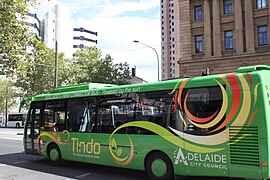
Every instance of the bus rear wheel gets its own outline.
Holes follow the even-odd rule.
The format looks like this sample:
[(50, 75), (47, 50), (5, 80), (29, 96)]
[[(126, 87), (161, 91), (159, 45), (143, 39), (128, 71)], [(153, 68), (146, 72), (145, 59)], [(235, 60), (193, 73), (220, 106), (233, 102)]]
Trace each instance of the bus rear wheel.
[(20, 124), (18, 123), (16, 123), (16, 128), (20, 128)]
[(160, 152), (156, 152), (152, 154), (147, 158), (145, 167), (147, 174), (150, 179), (171, 180), (174, 179), (174, 173), (173, 166), (169, 158), (164, 154)]
[(47, 153), (48, 159), (49, 157), (49, 162), (54, 165), (60, 165), (62, 163), (61, 154), (60, 150), (57, 145), (53, 144), (49, 146)]

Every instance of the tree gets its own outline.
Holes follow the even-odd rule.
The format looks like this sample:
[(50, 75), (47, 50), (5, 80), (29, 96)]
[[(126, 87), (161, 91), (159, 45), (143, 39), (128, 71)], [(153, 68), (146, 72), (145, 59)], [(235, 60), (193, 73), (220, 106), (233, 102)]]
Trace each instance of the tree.
[(39, 39), (34, 38), (36, 37), (32, 37), (30, 41), (32, 45), (31, 52), (28, 52), (29, 54), (32, 58), (25, 61), (21, 62), (19, 67), (17, 69), (17, 77), (16, 86), (21, 88), (25, 92), (25, 96), (31, 96), (42, 93), (46, 93), (50, 91), (54, 85), (54, 70), (55, 54), (53, 50), (46, 47), (46, 45)]
[(129, 69), (129, 66), (126, 61), (125, 63), (114, 64), (113, 67), (113, 71), (114, 83), (117, 84), (121, 85), (128, 84), (130, 83), (131, 75), (130, 75), (131, 73)]
[(17, 69), (19, 61), (29, 58), (26, 52), (27, 43), (29, 42), (28, 28), (24, 21), (26, 17), (28, 10), (28, 6), (29, 4), (33, 5), (37, 2), (34, 0), (18, 0), (14, 1), (8, 0), (1, 0), (0, 3), (0, 60), (0, 64), (3, 65), (1, 70), (8, 76), (12, 76), (14, 71)]
[[(129, 65), (127, 63), (113, 64), (113, 60), (110, 55), (106, 55), (103, 59), (101, 50), (99, 50), (95, 47), (91, 47), (85, 48), (79, 50), (74, 54), (73, 59), (65, 58), (64, 54), (62, 53), (59, 54), (58, 63), (58, 85), (68, 85), (89, 82), (103, 83), (120, 84), (128, 84), (131, 78), (129, 69)], [(42, 41), (35, 38), (31, 38), (32, 50), (29, 54), (33, 57), (31, 59), (20, 64), (17, 70), (17, 79), (16, 86), (21, 88), (24, 93), (25, 91), (25, 96), (32, 96), (43, 93), (47, 93), (54, 87), (55, 69), (55, 53), (45, 45)]]
[[(5, 109), (8, 108), (8, 109), (14, 105), (15, 103), (15, 98), (16, 94), (14, 89), (12, 88), (12, 84), (7, 81), (4, 81), (0, 80), (0, 114), (5, 114)], [(7, 101), (7, 105), (6, 103)]]
[(74, 76), (73, 83), (79, 83), (92, 82), (101, 83), (122, 84), (128, 84), (131, 77), (128, 63), (113, 64), (113, 60), (110, 55), (106, 55), (105, 57), (102, 56), (102, 52), (95, 47), (86, 47), (88, 48), (81, 49), (74, 53), (73, 58), (73, 64), (72, 62), (73, 72)]
[[(51, 49), (47, 47), (41, 40), (34, 37), (30, 39), (30, 44), (32, 44), (31, 52), (28, 54), (33, 57), (21, 63), (17, 70), (17, 80), (15, 85), (21, 88), (24, 93), (25, 91), (25, 96), (32, 96), (43, 93), (47, 93), (54, 87), (55, 73), (55, 52)], [(70, 71), (71, 65), (71, 60), (65, 57), (63, 52), (58, 55), (58, 82), (59, 86), (64, 85), (69, 85), (72, 81), (73, 78), (71, 69)]]

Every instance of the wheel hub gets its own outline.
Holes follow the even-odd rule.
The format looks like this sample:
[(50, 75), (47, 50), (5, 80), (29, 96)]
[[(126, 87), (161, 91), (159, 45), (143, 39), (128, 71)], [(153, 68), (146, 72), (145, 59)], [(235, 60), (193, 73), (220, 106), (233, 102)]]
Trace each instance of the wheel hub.
[(151, 168), (153, 173), (156, 177), (160, 177), (164, 176), (167, 172), (167, 167), (165, 163), (165, 162), (160, 159), (155, 159), (157, 160), (153, 161)]

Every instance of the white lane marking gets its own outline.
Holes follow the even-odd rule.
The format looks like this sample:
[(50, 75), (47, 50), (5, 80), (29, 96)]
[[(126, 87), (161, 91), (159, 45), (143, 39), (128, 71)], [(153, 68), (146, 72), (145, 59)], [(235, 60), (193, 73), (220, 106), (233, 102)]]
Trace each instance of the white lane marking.
[(77, 178), (81, 178), (86, 176), (91, 175), (91, 173), (88, 173), (74, 177)]
[(28, 162), (26, 161), (17, 161), (19, 162), (15, 162), (14, 164), (18, 164)]
[(22, 140), (24, 138), (18, 137), (6, 137), (0, 136), (0, 139), (15, 140)]

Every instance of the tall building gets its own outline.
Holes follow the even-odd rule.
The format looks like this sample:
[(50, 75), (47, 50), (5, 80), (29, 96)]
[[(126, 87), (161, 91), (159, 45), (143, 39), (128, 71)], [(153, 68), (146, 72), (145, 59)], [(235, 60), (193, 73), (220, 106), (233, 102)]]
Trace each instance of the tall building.
[[(270, 2), (266, 0), (161, 0), (161, 13), (164, 17), (160, 19), (164, 22), (164, 38), (162, 50), (164, 55), (164, 78), (166, 78), (170, 68), (170, 61), (171, 51), (174, 51), (174, 54), (179, 55), (177, 60), (179, 67), (179, 74), (174, 74), (178, 76), (186, 75), (195, 76), (200, 76), (205, 69), (209, 69), (210, 74), (216, 74), (220, 73), (231, 72), (241, 66), (261, 64), (266, 64), (270, 65), (270, 53), (269, 44), (270, 30), (269, 26), (270, 22)], [(173, 40), (171, 40), (173, 33), (178, 35), (178, 40), (174, 36), (174, 41), (179, 41), (179, 46), (171, 47), (167, 44)], [(172, 19), (174, 20), (174, 28), (172, 25)], [(175, 11), (172, 18), (172, 9)], [(177, 26), (175, 25), (177, 21)]]
[(78, 28), (70, 17), (70, 10), (66, 6), (60, 5), (56, 5), (54, 12), (47, 12), (44, 19), (41, 24), (42, 33), (45, 44), (51, 49), (55, 49), (56, 45), (56, 40), (57, 42), (58, 52), (64, 52), (67, 57), (71, 57), (74, 52), (80, 48), (88, 47), (93, 45), (93, 43), (97, 43), (97, 40), (92, 39), (93, 36), (97, 36), (97, 32), (90, 31), (80, 26)]
[(55, 50), (55, 13), (51, 12), (47, 12), (45, 15), (45, 19), (42, 22), (44, 29), (43, 39), (45, 44), (46, 44), (47, 47)]
[(180, 50), (179, 17), (179, 5), (178, 0), (161, 0), (161, 54), (161, 79), (169, 79), (174, 78), (179, 76), (179, 64), (177, 63), (180, 57), (180, 53), (179, 48)]

